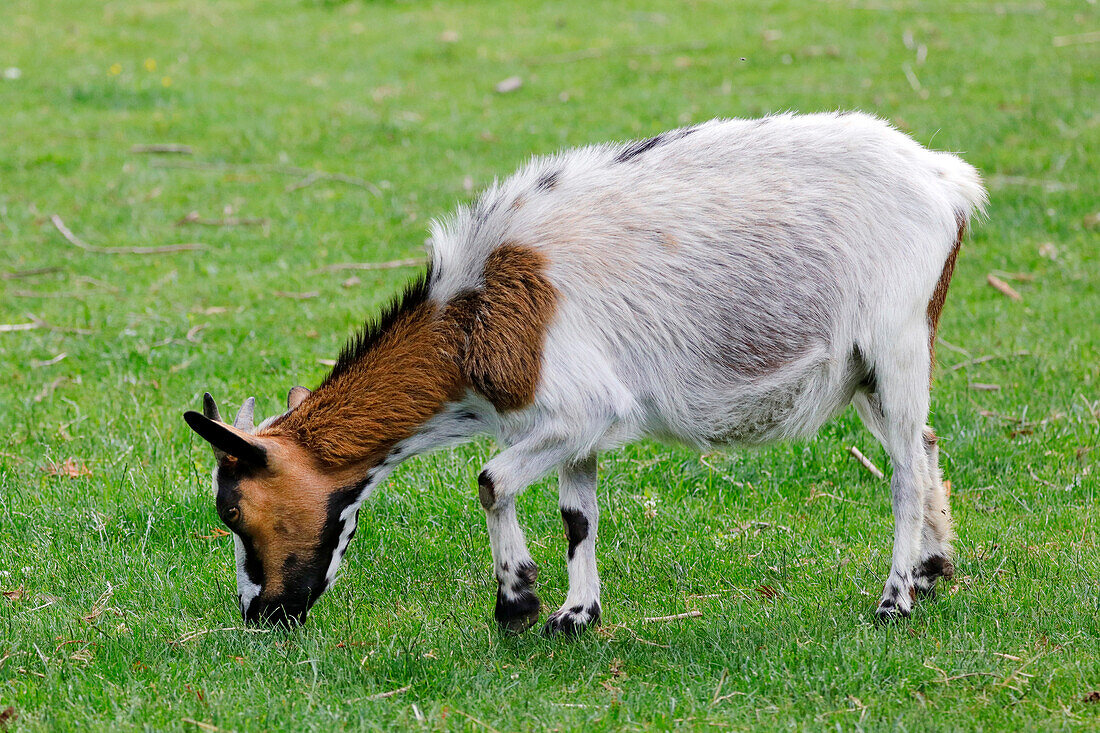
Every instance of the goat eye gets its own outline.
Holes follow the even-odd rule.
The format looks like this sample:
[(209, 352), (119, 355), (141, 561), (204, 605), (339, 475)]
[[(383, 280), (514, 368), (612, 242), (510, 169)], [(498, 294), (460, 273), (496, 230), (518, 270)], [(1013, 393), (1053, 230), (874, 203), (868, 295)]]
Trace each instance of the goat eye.
[(239, 508), (235, 507), (230, 507), (226, 512), (226, 519), (227, 523), (232, 524), (237, 523), (240, 518), (240, 512)]

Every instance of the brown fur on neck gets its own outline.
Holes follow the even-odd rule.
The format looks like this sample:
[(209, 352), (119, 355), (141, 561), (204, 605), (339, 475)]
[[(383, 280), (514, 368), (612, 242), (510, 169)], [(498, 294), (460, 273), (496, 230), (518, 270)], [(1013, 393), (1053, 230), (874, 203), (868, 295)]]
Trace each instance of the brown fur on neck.
[(377, 465), (397, 443), (410, 437), (449, 402), (459, 399), (468, 388), (478, 391), (499, 410), (514, 410), (532, 403), (538, 385), (545, 334), (554, 310), (556, 293), (545, 277), (546, 260), (535, 250), (508, 243), (495, 251), (486, 261), (483, 288), (462, 293), (440, 309), (418, 286), (410, 290), (405, 303), (395, 305), (384, 317), (381, 329), (353, 341), (328, 379), (298, 407), (268, 427), (264, 434), (288, 436), (309, 450), (320, 464), (332, 468), (357, 464)]
[(458, 365), (458, 343), (453, 327), (440, 317), (437, 307), (430, 302), (423, 302), (396, 317), (365, 354), (348, 367), (327, 380), (297, 408), (270, 426), (265, 433), (287, 435), (311, 451), (321, 464), (332, 467), (351, 464), (380, 462), (395, 444), (409, 437), (447, 403), (462, 395), (464, 380)]

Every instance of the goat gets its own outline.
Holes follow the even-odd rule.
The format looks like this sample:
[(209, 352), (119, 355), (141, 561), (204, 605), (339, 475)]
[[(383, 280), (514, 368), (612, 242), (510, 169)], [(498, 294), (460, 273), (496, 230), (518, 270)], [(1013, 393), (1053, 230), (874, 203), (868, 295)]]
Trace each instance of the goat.
[(935, 434), (926, 426), (937, 325), (964, 231), (987, 198), (977, 171), (954, 155), (928, 150), (880, 120), (857, 112), (710, 121), (627, 144), (596, 145), (537, 159), (432, 229), (428, 270), (344, 348), (330, 374), (315, 391), (291, 389), (286, 412), (253, 428), (251, 398), (231, 426), (222, 422), (208, 393), (202, 413), (186, 412), (186, 423), (214, 447), (217, 513), (234, 534), (240, 610), (247, 621), (303, 623), (310, 607), (334, 581), (366, 497), (404, 459), (488, 433), (504, 446), (478, 476), (478, 496), (485, 513), (498, 588), (494, 616), (503, 628), (519, 632), (538, 622), (540, 603), (534, 588), (537, 572), (516, 516), (516, 495), (556, 467), (567, 543), (568, 595), (544, 626), (546, 634), (577, 633), (601, 618), (597, 562), (597, 453), (647, 436), (704, 448), (809, 437), (850, 403), (890, 456), (895, 537), (891, 567), (876, 613), (883, 620), (909, 616), (918, 593), (933, 593), (937, 579), (953, 575), (951, 517), (940, 474)]

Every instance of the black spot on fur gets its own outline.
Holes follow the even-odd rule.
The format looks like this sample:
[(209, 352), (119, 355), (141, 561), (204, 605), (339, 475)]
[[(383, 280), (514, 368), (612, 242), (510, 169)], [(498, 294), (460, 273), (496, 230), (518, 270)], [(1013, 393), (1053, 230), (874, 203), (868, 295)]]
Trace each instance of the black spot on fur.
[(216, 510), (221, 520), (230, 528), (234, 528), (234, 523), (229, 520), (229, 512), (233, 507), (238, 507), (242, 497), (239, 487), (240, 480), (244, 476), (244, 472), (240, 470), (243, 465), (238, 461), (220, 461), (216, 470)]
[(917, 579), (916, 590), (918, 594), (924, 597), (934, 597), (936, 593), (936, 585), (938, 578), (951, 579), (954, 575), (954, 567), (951, 560), (944, 556), (939, 555), (926, 558), (917, 569)]
[(486, 471), (482, 471), (479, 475), (478, 480), (479, 487), (478, 492), (479, 500), (484, 509), (488, 510), (494, 505), (496, 501), (494, 484), (491, 478)]
[(589, 523), (587, 519), (580, 511), (573, 509), (562, 508), (561, 511), (568, 543), (568, 558), (573, 559), (575, 553), (576, 547), (588, 537), (589, 527)]
[[(567, 610), (561, 610), (551, 615), (543, 629), (543, 636), (576, 636), (589, 627), (598, 625), (600, 621), (601, 610), (598, 602), (594, 602), (586, 609), (580, 605), (573, 606)], [(581, 613), (587, 613), (587, 618), (582, 620)]]
[(875, 394), (877, 391), (877, 376), (871, 363), (865, 356), (859, 346), (854, 345), (851, 356), (852, 367), (859, 375), (859, 380), (856, 387), (867, 394)]
[(346, 372), (375, 346), (378, 341), (399, 319), (427, 301), (429, 290), (429, 283), (432, 278), (432, 268), (430, 263), (425, 272), (407, 285), (403, 293), (393, 299), (376, 320), (368, 321), (359, 332), (350, 339), (338, 356), (337, 362), (323, 384), (328, 384)]
[(616, 156), (615, 162), (620, 163), (624, 163), (629, 161), (641, 154), (659, 145), (664, 142), (666, 138), (664, 133), (652, 137), (630, 143)]
[(517, 576), (523, 580), (529, 585), (533, 585), (537, 579), (538, 573), (538, 567), (532, 562), (528, 561), (523, 563), (517, 567), (516, 572)]
[(929, 578), (948, 577), (953, 577), (954, 569), (950, 561), (944, 556), (937, 555), (928, 558), (922, 562), (918, 570), (918, 575)]
[(554, 188), (557, 184), (559, 180), (561, 172), (557, 170), (542, 174), (536, 183), (536, 190), (541, 191), (548, 191)]
[(880, 605), (875, 614), (877, 619), (881, 623), (886, 623), (898, 619), (909, 618), (912, 612), (892, 606)]

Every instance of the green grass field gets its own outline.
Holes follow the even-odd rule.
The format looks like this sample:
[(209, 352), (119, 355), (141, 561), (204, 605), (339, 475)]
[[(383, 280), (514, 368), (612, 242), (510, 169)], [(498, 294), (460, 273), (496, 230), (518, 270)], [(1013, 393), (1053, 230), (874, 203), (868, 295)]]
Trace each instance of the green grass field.
[[(1100, 606), (1100, 228), (1100, 8), (1094, 2), (899, 0), (718, 3), (509, 2), (9, 0), (0, 7), (0, 492), (0, 730), (400, 728), (518, 730), (691, 729), (1096, 730), (1100, 724)], [(853, 445), (885, 468), (886, 456), (849, 410), (812, 442), (708, 455), (647, 443), (601, 457), (603, 628), (574, 642), (499, 635), (491, 618), (495, 587), (475, 476), (494, 448), (489, 441), (409, 462), (367, 505), (341, 581), (315, 608), (306, 627), (290, 633), (241, 628), (229, 538), (221, 534), (209, 486), (210, 452), (180, 419), (208, 389), (229, 410), (253, 393), (264, 416), (281, 408), (288, 386), (318, 383), (347, 335), (398, 288), (413, 271), (318, 271), (327, 265), (421, 257), (428, 222), (534, 155), (584, 143), (637, 137), (713, 117), (843, 108), (878, 113), (930, 146), (961, 152), (988, 177), (992, 206), (964, 247), (944, 314), (933, 410), (958, 524), (958, 574), (951, 588), (900, 625), (876, 627), (871, 615), (887, 571), (892, 533), (888, 488), (847, 455)], [(547, 607), (565, 597), (564, 544), (553, 479), (531, 488), (519, 502)], [(204, 248), (151, 255), (101, 250), (190, 243)], [(136, 153), (134, 145), (184, 143), (192, 154)], [(991, 272), (1022, 295), (1015, 301), (987, 284)], [(644, 619), (692, 611), (702, 616), (667, 623)], [(68, 242), (51, 219), (55, 214), (86, 248)], [(493, 88), (514, 75), (523, 85), (505, 94)]]

